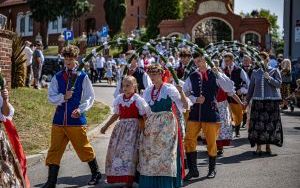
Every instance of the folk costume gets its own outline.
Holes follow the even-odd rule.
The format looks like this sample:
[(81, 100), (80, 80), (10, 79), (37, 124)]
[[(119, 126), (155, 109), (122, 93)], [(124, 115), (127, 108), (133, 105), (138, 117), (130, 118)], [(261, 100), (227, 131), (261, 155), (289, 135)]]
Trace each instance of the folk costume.
[(130, 97), (126, 98), (124, 94), (120, 94), (113, 102), (113, 113), (119, 115), (119, 122), (115, 126), (111, 135), (106, 158), (106, 174), (108, 183), (125, 183), (132, 184), (134, 180), (138, 161), (138, 145), (140, 133), (138, 115), (143, 116), (149, 114), (151, 111), (147, 103), (138, 94), (134, 94)]
[[(235, 89), (236, 91), (240, 91), (242, 95), (239, 95), (240, 99), (241, 98), (243, 94), (247, 94), (250, 81), (245, 71), (241, 68), (235, 65), (231, 65), (233, 66), (226, 66), (224, 70), (224, 72), (234, 83)], [(235, 132), (237, 137), (239, 137), (240, 133), (239, 134), (241, 124), (243, 119), (243, 107), (235, 101), (232, 97), (228, 97), (228, 102), (229, 102), (232, 120), (232, 123), (235, 128)]]
[(166, 188), (181, 187), (184, 174), (184, 170), (183, 166), (184, 162), (182, 144), (181, 140), (177, 140), (181, 137), (180, 129), (175, 115), (172, 111), (172, 106), (176, 105), (177, 109), (182, 112), (183, 108), (180, 95), (177, 89), (172, 84), (163, 83), (158, 89), (154, 85), (147, 88), (144, 93), (144, 98), (151, 108), (152, 113), (147, 119), (144, 131), (141, 135), (141, 139), (139, 153), (139, 164), (138, 169), (140, 173), (139, 186), (141, 188)]
[[(26, 187), (26, 182), (23, 180), (26, 178), (24, 178), (21, 166), (17, 157), (15, 157), (13, 147), (6, 137), (5, 132), (0, 128), (0, 187), (6, 188), (17, 187)], [(8, 116), (4, 116), (0, 111), (0, 118), (1, 122), (6, 122), (7, 120), (11, 120), (14, 113), (14, 109), (11, 105), (9, 106), (10, 110), (10, 111)], [(1, 110), (3, 104), (3, 100), (1, 96), (0, 97), (0, 108)]]
[[(196, 149), (197, 143), (197, 138), (202, 128), (202, 130), (206, 138), (209, 160), (209, 170), (208, 177), (214, 178), (215, 174), (215, 166), (216, 162), (217, 148), (216, 141), (218, 137), (221, 123), (220, 116), (217, 104), (217, 100), (216, 98), (219, 87), (230, 96), (233, 95), (232, 87), (230, 84), (232, 81), (225, 75), (220, 73), (216, 74), (211, 70), (209, 69), (204, 72), (200, 72), (198, 69), (192, 73), (186, 81), (184, 85), (183, 89), (186, 94), (190, 99), (192, 101), (193, 105), (189, 114), (189, 118), (187, 124), (185, 140), (184, 140), (187, 159), (187, 163), (189, 172), (185, 178), (186, 181), (194, 177), (198, 177), (199, 173), (197, 167), (197, 153)], [(201, 94), (205, 99), (204, 104), (196, 103), (197, 99)]]
[[(88, 162), (90, 168), (92, 173), (92, 178), (89, 184), (94, 184), (98, 182), (101, 177), (96, 159), (94, 150), (87, 137), (87, 122), (85, 114), (92, 106), (95, 98), (92, 85), (87, 75), (82, 71), (78, 72), (74, 70), (66, 70), (58, 72), (51, 81), (48, 91), (48, 99), (50, 103), (57, 106), (56, 109), (53, 120), (53, 124), (51, 134), (51, 143), (46, 160), (46, 165), (49, 166), (49, 173), (48, 180), (44, 187), (50, 187), (56, 184), (59, 167), (62, 156), (69, 141), (71, 142), (78, 156), (82, 162)], [(72, 112), (78, 108), (80, 109), (80, 118), (71, 118)], [(64, 96), (66, 92), (72, 90), (73, 94), (69, 100), (65, 101)]]
[(251, 78), (248, 95), (247, 96), (247, 103), (252, 99), (250, 119), (250, 123), (248, 131), (248, 138), (252, 148), (256, 145), (268, 144), (272, 144), (281, 147), (283, 143), (283, 134), (282, 125), (279, 106), (281, 99), (280, 89), (282, 81), (280, 73), (277, 68), (273, 68), (269, 66), (266, 71), (269, 73), (270, 78), (268, 79), (264, 77), (264, 72), (261, 68), (257, 70), (254, 70)]

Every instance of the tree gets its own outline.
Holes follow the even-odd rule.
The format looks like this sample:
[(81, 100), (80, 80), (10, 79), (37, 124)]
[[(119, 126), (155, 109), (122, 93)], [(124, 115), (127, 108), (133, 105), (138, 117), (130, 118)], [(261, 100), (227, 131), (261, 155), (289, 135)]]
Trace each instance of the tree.
[(147, 34), (149, 38), (155, 38), (159, 33), (158, 25), (159, 25), (162, 20), (171, 19), (178, 19), (181, 17), (181, 13), (180, 6), (181, 0), (151, 0), (150, 6), (148, 12), (147, 23), (148, 21), (147, 30)]
[(265, 9), (261, 9), (258, 11), (259, 10), (254, 10), (250, 13), (245, 13), (241, 12), (240, 15), (243, 17), (256, 17), (265, 18), (269, 21), (271, 26), (270, 31), (274, 40), (278, 41), (280, 37), (279, 38), (279, 33), (278, 31), (279, 27), (277, 23), (278, 23), (278, 16), (273, 13), (273, 15), (269, 10)]
[(61, 13), (60, 4), (58, 0), (28, 0), (29, 6), (31, 10), (32, 14), (32, 17), (35, 21), (40, 23), (40, 32), (42, 37), (42, 41), (46, 49), (48, 45), (48, 23), (57, 19), (57, 18)]
[(83, 15), (91, 11), (93, 7), (93, 5), (88, 2), (90, 1), (86, 0), (63, 0), (65, 1), (61, 1), (61, 16), (65, 17), (66, 19), (67, 17), (70, 22), (70, 29), (73, 30), (73, 23)]
[(111, 37), (115, 36), (115, 35), (121, 31), (123, 23), (123, 21), (126, 15), (126, 5), (125, 0), (105, 0), (104, 5), (103, 4), (105, 11), (105, 18), (107, 23), (109, 27)]
[(180, 8), (182, 13), (181, 12), (182, 17), (185, 17), (191, 13), (193, 13), (194, 9), (195, 11), (196, 0), (181, 0), (180, 4), (181, 4)]

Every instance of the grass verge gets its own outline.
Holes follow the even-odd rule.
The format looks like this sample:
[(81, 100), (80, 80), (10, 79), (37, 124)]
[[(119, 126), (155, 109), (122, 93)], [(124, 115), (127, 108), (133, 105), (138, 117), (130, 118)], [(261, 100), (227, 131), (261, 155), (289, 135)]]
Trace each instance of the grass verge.
[[(55, 106), (51, 105), (47, 100), (47, 89), (37, 90), (26, 88), (20, 88), (11, 90), (10, 95), (10, 103), (14, 106), (15, 110), (14, 121), (21, 139), (22, 144), (27, 155), (34, 154), (46, 149), (49, 147), (52, 122), (53, 115), (55, 110)], [(110, 112), (109, 107), (99, 102), (95, 102), (93, 107), (87, 112), (87, 120), (89, 125), (89, 129), (91, 129), (104, 121), (108, 116)]]

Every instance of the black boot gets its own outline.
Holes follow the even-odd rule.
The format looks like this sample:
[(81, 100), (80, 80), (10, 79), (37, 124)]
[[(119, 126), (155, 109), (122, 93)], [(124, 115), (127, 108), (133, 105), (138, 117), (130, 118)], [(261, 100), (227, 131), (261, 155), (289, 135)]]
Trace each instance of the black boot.
[(98, 184), (100, 179), (101, 179), (101, 173), (100, 173), (96, 158), (95, 157), (92, 161), (88, 162), (88, 164), (91, 170), (92, 175), (91, 179), (88, 183), (88, 185), (94, 185)]
[(214, 178), (216, 174), (215, 165), (216, 167), (216, 157), (209, 157), (209, 171), (207, 177), (208, 178)]
[(54, 188), (56, 187), (57, 179), (59, 168), (59, 166), (57, 165), (50, 164), (49, 166), (48, 179), (46, 183), (44, 184), (42, 188)]
[(197, 168), (197, 152), (195, 151), (196, 152), (192, 152), (186, 153), (187, 159), (187, 164), (189, 171), (187, 175), (185, 176), (184, 181), (187, 181), (191, 179), (191, 178), (195, 178), (199, 177), (199, 172)]
[(239, 139), (240, 135), (240, 125), (236, 125), (238, 126), (235, 126), (235, 137), (238, 137)]

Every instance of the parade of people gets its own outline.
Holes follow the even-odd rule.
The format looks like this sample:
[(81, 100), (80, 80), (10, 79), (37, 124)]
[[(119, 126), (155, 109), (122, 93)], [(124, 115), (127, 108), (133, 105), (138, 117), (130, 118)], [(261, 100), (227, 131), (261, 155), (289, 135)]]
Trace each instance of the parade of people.
[[(18, 1), (0, 1), (0, 180), (0, 188), (108, 187), (139, 188), (222, 187), (300, 187), (299, 168), (300, 60), (299, 52), (300, 32), (300, 23), (294, 9), (294, 4), (299, 5), (295, 0), (280, 0), (284, 6), (276, 4), (285, 15), (271, 14), (275, 9), (270, 3), (270, 10), (255, 0), (257, 8), (248, 13), (243, 8), (252, 4), (247, 1), (236, 10), (238, 0), (184, 0), (160, 2), (134, 0), (130, 2), (107, 0), (97, 4), (87, 0), (64, 3), (60, 1), (44, 2), (46, 9), (40, 9), (35, 0), (23, 2), (26, 9), (16, 14), (12, 5), (20, 6)], [(276, 25), (279, 16), (285, 22), (280, 34)], [(34, 122), (30, 116), (38, 117)], [(24, 97), (27, 91), (30, 99)], [(28, 124), (20, 125), (23, 120)], [(59, 63), (59, 69), (53, 68)], [(44, 107), (46, 112), (40, 113)]]

